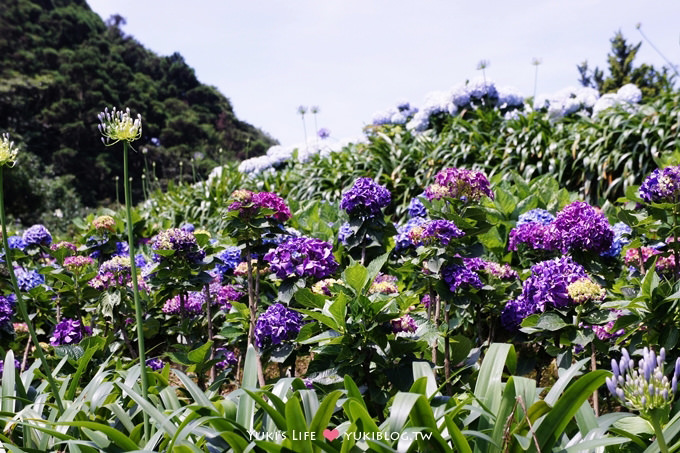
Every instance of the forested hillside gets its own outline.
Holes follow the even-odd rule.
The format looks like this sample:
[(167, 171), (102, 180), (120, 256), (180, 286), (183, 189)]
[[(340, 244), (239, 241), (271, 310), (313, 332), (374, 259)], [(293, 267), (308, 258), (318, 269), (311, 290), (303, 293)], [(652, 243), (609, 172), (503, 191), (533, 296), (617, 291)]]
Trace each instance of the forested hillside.
[(122, 173), (122, 156), (114, 150), (106, 148), (99, 140), (97, 130), (97, 114), (107, 106), (127, 106), (144, 117), (143, 137), (134, 146), (145, 157), (132, 159), (133, 186), (139, 195), (144, 164), (161, 180), (178, 178), (182, 162), (185, 176), (191, 175), (192, 169), (202, 174), (221, 161), (263, 153), (274, 141), (270, 136), (236, 118), (229, 100), (214, 87), (202, 85), (179, 53), (159, 57), (123, 31), (124, 18), (116, 15), (105, 22), (82, 0), (2, 0), (0, 7), (0, 130), (9, 132), (22, 149), (20, 167), (11, 173), (9, 182), (8, 208), (11, 215), (27, 223), (38, 221), (40, 215), (70, 216), (82, 205), (90, 206), (116, 198), (114, 179)]

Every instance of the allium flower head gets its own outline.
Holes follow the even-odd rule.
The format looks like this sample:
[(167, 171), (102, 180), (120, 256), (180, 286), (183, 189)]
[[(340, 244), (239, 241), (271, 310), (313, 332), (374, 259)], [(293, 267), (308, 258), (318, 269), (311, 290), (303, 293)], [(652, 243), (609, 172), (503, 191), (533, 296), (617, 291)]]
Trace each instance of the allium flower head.
[(385, 187), (380, 185), (370, 178), (358, 178), (351, 189), (344, 193), (340, 205), (341, 209), (345, 210), (350, 216), (359, 216), (367, 218), (377, 217), (381, 212), (381, 209), (389, 205), (391, 198), (391, 194)]
[(40, 224), (36, 224), (28, 228), (24, 233), (22, 237), (27, 246), (38, 245), (45, 246), (49, 246), (52, 242), (52, 237), (50, 233), (45, 226)]
[(295, 311), (289, 309), (279, 303), (277, 303), (268, 307), (266, 311), (258, 318), (255, 328), (255, 341), (258, 348), (263, 348), (269, 346), (277, 345), (294, 337), (298, 334), (302, 325), (302, 315)]
[(276, 273), (278, 278), (283, 279), (290, 277), (303, 277), (326, 278), (335, 272), (338, 265), (332, 253), (332, 245), (327, 242), (313, 238), (300, 237), (286, 240), (275, 249), (264, 255), (264, 259), (269, 261), (272, 271)]
[(622, 349), (622, 359), (618, 362), (613, 358), (611, 363), (613, 376), (606, 379), (606, 383), (609, 390), (621, 403), (630, 408), (641, 412), (643, 416), (647, 416), (651, 411), (668, 407), (672, 402), (677, 389), (678, 378), (680, 378), (680, 359), (676, 360), (672, 376), (669, 380), (664, 371), (666, 353), (664, 348), (660, 349), (658, 356), (646, 346), (643, 350), (643, 357), (639, 360), (637, 368), (626, 349)]
[(642, 199), (649, 203), (653, 202), (660, 203), (665, 202), (674, 203), (679, 201), (680, 191), (680, 166), (670, 166), (663, 169), (655, 169), (643, 182), (639, 189), (639, 194)]
[(428, 199), (440, 199), (446, 197), (461, 199), (465, 202), (476, 202), (485, 196), (493, 199), (494, 195), (491, 189), (489, 181), (482, 172), (454, 167), (452, 168), (446, 168), (437, 173), (434, 184), (427, 187), (425, 194)]
[(3, 166), (13, 167), (15, 165), (18, 152), (18, 148), (15, 146), (13, 141), (10, 141), (9, 134), (4, 132), (0, 138), (0, 167)]
[(80, 320), (70, 319), (66, 318), (57, 324), (50, 339), (50, 343), (53, 345), (76, 344), (80, 342), (84, 336), (93, 334), (91, 330), (88, 326), (83, 325)]
[(93, 227), (97, 230), (104, 231), (108, 231), (115, 232), (115, 227), (116, 223), (114, 217), (107, 215), (103, 215), (95, 218), (92, 223)]
[(101, 134), (103, 143), (108, 146), (112, 145), (120, 141), (131, 143), (141, 138), (142, 132), (142, 116), (138, 114), (136, 118), (132, 118), (129, 107), (124, 111), (118, 110), (114, 107), (110, 112), (107, 107), (104, 112), (101, 112), (98, 116), (100, 123), (98, 127)]
[(328, 138), (330, 135), (330, 130), (326, 128), (320, 128), (317, 133), (318, 137), (322, 139), (322, 140)]

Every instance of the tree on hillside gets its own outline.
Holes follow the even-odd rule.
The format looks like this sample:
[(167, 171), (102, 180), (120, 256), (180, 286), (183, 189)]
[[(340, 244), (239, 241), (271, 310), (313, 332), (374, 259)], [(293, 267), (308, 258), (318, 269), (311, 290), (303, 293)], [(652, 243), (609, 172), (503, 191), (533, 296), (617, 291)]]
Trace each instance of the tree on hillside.
[(666, 66), (660, 71), (653, 66), (645, 64), (635, 67), (634, 60), (642, 43), (629, 44), (619, 30), (611, 40), (611, 51), (608, 55), (608, 68), (609, 74), (605, 76), (604, 71), (597, 67), (590, 70), (587, 60), (576, 66), (580, 74), (579, 81), (582, 86), (595, 88), (601, 93), (613, 92), (625, 84), (632, 83), (639, 87), (643, 94), (643, 101), (656, 97), (659, 93), (673, 88), (673, 77)]

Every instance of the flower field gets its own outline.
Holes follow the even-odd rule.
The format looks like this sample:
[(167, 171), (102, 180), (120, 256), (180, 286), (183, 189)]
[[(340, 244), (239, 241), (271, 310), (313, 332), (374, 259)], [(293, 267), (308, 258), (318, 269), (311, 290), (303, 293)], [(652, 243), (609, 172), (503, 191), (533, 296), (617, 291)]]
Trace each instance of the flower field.
[[(0, 445), (8, 451), (107, 451), (484, 452), (557, 451), (670, 452), (680, 448), (680, 411), (675, 397), (680, 373), (680, 166), (677, 144), (677, 93), (642, 106), (635, 86), (625, 86), (615, 94), (568, 90), (529, 106), (511, 90), (498, 90), (487, 81), (458, 86), (452, 92), (433, 94), (420, 109), (405, 103), (376, 116), (361, 141), (333, 149), (275, 150), (269, 155), (223, 167), (208, 180), (157, 188), (152, 173), (144, 180), (146, 200), (131, 201), (128, 160), (140, 158), (132, 146), (143, 133), (143, 117), (126, 110), (106, 110), (99, 118), (103, 144), (124, 161), (125, 200), (118, 210), (104, 209), (73, 222), (67, 233), (53, 234), (45, 224), (22, 227), (7, 223), (3, 201), (0, 205), (3, 243), (0, 304), (1, 385)], [(21, 163), (21, 150), (6, 133), (0, 142), (0, 178)]]

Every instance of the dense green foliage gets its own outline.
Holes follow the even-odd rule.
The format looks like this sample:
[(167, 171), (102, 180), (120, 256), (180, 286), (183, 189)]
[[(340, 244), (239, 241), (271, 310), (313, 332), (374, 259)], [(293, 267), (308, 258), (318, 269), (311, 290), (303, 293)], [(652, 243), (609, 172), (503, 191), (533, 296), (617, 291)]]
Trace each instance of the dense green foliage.
[(38, 221), (49, 221), (57, 207), (68, 220), (82, 203), (89, 207), (115, 198), (114, 178), (123, 172), (120, 154), (104, 147), (97, 134), (97, 115), (105, 107), (125, 105), (144, 116), (143, 138), (134, 144), (137, 150), (144, 153), (144, 159), (133, 159), (131, 171), (135, 193), (139, 196), (142, 190), (141, 177), (145, 168), (162, 182), (179, 177), (181, 165), (187, 178), (194, 171), (202, 175), (218, 163), (264, 152), (274, 141), (267, 135), (235, 117), (229, 100), (215, 88), (201, 84), (179, 53), (168, 56), (155, 55), (121, 30), (123, 18), (115, 16), (105, 23), (83, 0), (6, 0), (0, 5), (0, 130), (11, 132), (14, 140), (23, 147), (21, 170), (10, 175), (8, 206), (10, 214), (28, 224)]

